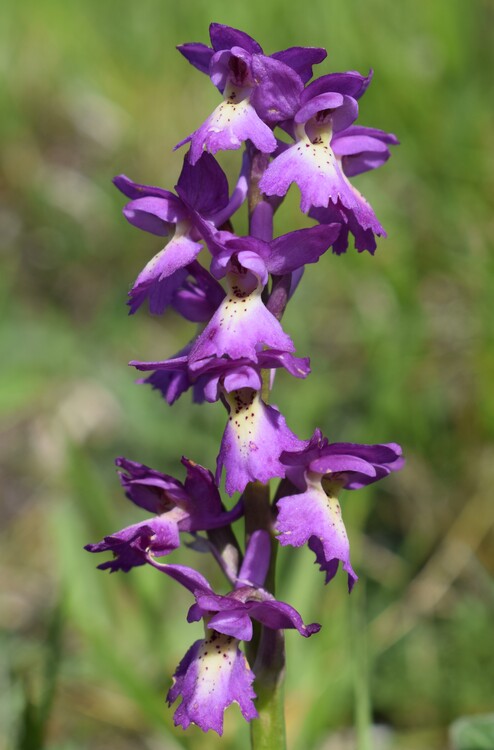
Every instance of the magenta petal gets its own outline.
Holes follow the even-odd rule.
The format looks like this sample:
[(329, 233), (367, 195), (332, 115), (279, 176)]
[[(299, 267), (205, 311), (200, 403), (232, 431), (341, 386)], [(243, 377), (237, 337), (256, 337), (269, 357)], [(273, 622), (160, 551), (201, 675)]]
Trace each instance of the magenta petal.
[(351, 212), (362, 229), (370, 229), (377, 234), (383, 234), (384, 230), (379, 223), (371, 207), (363, 197), (349, 182), (343, 173), (341, 167), (330, 146), (323, 143), (312, 143), (306, 138), (290, 147), (274, 159), (264, 174), (259, 185), (260, 189), (268, 195), (284, 195), (293, 181), (298, 185), (301, 193), (301, 210), (306, 213), (312, 207), (327, 207), (329, 202), (336, 203), (341, 202), (346, 210)]
[(313, 206), (327, 206), (329, 200), (336, 200), (341, 192), (348, 193), (352, 198), (350, 189), (345, 183), (343, 176), (332, 151), (329, 146), (321, 144), (313, 144), (307, 139), (296, 143), (275, 158), (268, 167), (259, 184), (260, 190), (267, 195), (285, 195), (291, 183), (295, 182), (299, 187), (301, 194), (301, 211), (306, 212)]
[(194, 260), (202, 249), (201, 243), (196, 242), (184, 235), (173, 237), (166, 246), (149, 261), (138, 276), (129, 294), (129, 303), (132, 314), (143, 303), (145, 299), (149, 297), (150, 311), (154, 314), (161, 314), (167, 306), (171, 304), (174, 295), (187, 276), (186, 266)]
[(223, 379), (223, 387), (228, 393), (243, 388), (249, 388), (256, 391), (262, 389), (262, 380), (260, 372), (248, 365), (243, 365), (226, 374)]
[(337, 570), (333, 561), (341, 561), (349, 576), (356, 580), (357, 576), (351, 567), (349, 542), (344, 524), (341, 515), (341, 510), (337, 499), (326, 495), (319, 482), (309, 483), (306, 492), (296, 495), (281, 498), (277, 504), (279, 513), (276, 524), (276, 528), (279, 533), (278, 540), (283, 547), (287, 545), (298, 547), (308, 542), (314, 538), (318, 541), (317, 548), (319, 553), (317, 561), (323, 569), (333, 574), (326, 578), (327, 583)]
[(291, 339), (283, 330), (280, 323), (267, 309), (261, 299), (261, 289), (256, 289), (250, 295), (237, 298), (234, 291), (228, 295), (222, 303), (207, 326), (194, 344), (190, 356), (190, 363), (212, 356), (222, 357), (226, 355), (234, 359), (246, 357), (257, 363), (257, 350), (261, 344), (286, 351), (294, 351), (295, 348)]
[(175, 673), (173, 684), (167, 695), (167, 701), (171, 706), (180, 696), (183, 700), (175, 712), (174, 719), (175, 725), (182, 726), (184, 730), (193, 722), (205, 732), (212, 729), (221, 735), (223, 731), (223, 715), (226, 708), (234, 702), (238, 703), (245, 720), (250, 721), (258, 716), (253, 701), (256, 696), (252, 687), (254, 676), (248, 665), (247, 660), (238, 647), (238, 641), (234, 638), (213, 632), (209, 638), (195, 642), (181, 661)]
[(236, 491), (242, 492), (249, 481), (265, 482), (274, 477), (284, 477), (286, 469), (279, 459), (281, 453), (285, 450), (295, 450), (304, 444), (289, 429), (284, 418), (278, 410), (263, 403), (259, 395), (249, 389), (245, 389), (226, 396), (229, 405), (230, 415), (223, 437), (217, 461), (216, 481), (219, 485), (223, 465), (226, 471), (226, 492), (231, 495)]
[(220, 104), (207, 119), (200, 128), (191, 135), (190, 161), (194, 165), (201, 156), (204, 150), (214, 154), (221, 150), (238, 150), (246, 140), (251, 140), (257, 149), (265, 153), (270, 153), (276, 149), (277, 143), (272, 131), (260, 118), (247, 98), (238, 102), (227, 99)]

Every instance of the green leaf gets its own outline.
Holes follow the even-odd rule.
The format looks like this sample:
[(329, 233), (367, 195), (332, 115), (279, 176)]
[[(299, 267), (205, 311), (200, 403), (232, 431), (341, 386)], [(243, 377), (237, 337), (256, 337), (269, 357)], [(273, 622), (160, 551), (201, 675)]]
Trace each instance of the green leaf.
[(451, 726), (451, 736), (454, 750), (492, 750), (494, 747), (494, 714), (489, 714), (485, 715), (460, 718)]

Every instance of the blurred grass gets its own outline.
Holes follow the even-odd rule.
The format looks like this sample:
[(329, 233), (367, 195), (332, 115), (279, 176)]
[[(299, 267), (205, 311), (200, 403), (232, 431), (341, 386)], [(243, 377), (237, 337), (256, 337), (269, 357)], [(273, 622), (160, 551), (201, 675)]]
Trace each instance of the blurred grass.
[[(160, 243), (128, 227), (120, 215), (122, 200), (110, 186), (111, 177), (122, 170), (138, 181), (173, 187), (183, 156), (170, 148), (203, 120), (218, 100), (214, 88), (173, 50), (179, 42), (206, 39), (210, 19), (246, 29), (270, 51), (298, 44), (327, 46), (330, 58), (317, 71), (375, 68), (375, 80), (361, 104), (361, 123), (397, 132), (402, 143), (385, 169), (357, 181), (389, 232), (375, 256), (327, 257), (308, 271), (285, 321), (301, 355), (311, 354), (313, 373), (305, 384), (278, 376), (275, 397), (294, 430), (307, 437), (317, 423), (336, 440), (400, 441), (409, 460), (402, 474), (343, 500), (355, 567), (362, 579), (349, 604), (342, 576), (325, 589), (307, 550), (281, 551), (279, 595), (300, 608), (306, 621), (322, 621), (322, 633), (306, 642), (288, 633), (287, 719), (291, 748), (337, 750), (355, 744), (337, 731), (353, 724), (357, 694), (357, 716), (369, 702), (374, 722), (390, 727), (391, 739), (374, 740), (376, 749), (447, 748), (447, 727), (457, 716), (493, 711), (494, 657), (491, 644), (494, 602), (491, 487), (494, 478), (493, 177), (492, 124), (493, 6), (485, 0), (315, 2), (308, 6), (288, 2), (210, 3), (59, 1), (12, 0), (4, 5), (0, 30), (1, 233), (2, 237), (0, 415), (2, 430), (2, 523), (0, 615), (2, 638), (0, 748), (21, 747), (22, 717), (48, 706), (51, 688), (42, 675), (54, 652), (48, 633), (63, 590), (63, 650), (45, 747), (55, 750), (219, 748), (218, 738), (174, 729), (164, 698), (174, 667), (200, 630), (183, 622), (189, 596), (147, 570), (108, 577), (82, 551), (83, 545), (138, 518), (122, 497), (113, 470), (113, 457), (122, 454), (179, 475), (181, 452), (212, 467), (225, 417), (219, 404), (193, 408), (185, 398), (169, 411), (154, 393), (134, 386), (128, 359), (171, 356), (193, 333), (192, 327), (170, 314), (163, 321), (142, 314), (126, 317), (125, 289)], [(227, 712), (222, 748), (247, 748), (248, 732), (234, 708)], [(276, 217), (280, 234), (301, 225), (294, 191)], [(234, 180), (238, 155), (226, 153), (220, 160)], [(367, 670), (358, 670), (367, 651)]]

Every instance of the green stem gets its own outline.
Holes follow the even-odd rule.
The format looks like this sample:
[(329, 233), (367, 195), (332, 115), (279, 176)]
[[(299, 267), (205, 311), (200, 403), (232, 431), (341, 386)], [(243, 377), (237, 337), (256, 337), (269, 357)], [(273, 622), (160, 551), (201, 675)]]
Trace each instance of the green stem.
[(350, 606), (351, 622), (351, 647), (353, 655), (353, 681), (355, 713), (354, 713), (356, 736), (356, 750), (371, 750), (370, 730), (372, 721), (372, 714), (369, 684), (369, 671), (367, 641), (367, 625), (365, 613), (365, 581), (361, 580), (359, 584), (359, 590), (352, 594)]
[(252, 750), (285, 750), (286, 744), (283, 685), (285, 666), (284, 633), (280, 630), (276, 631), (263, 627), (256, 661), (254, 665), (254, 671), (256, 675), (255, 688), (257, 696), (256, 705), (259, 717), (251, 722), (251, 744)]

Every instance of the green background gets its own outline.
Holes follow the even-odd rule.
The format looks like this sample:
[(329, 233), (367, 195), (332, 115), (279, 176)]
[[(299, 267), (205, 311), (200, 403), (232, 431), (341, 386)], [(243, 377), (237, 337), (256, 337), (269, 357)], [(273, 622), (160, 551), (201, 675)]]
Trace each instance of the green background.
[[(327, 47), (329, 56), (316, 73), (374, 67), (374, 81), (361, 103), (360, 123), (395, 132), (402, 142), (385, 168), (355, 180), (388, 231), (374, 258), (351, 251), (344, 257), (327, 256), (309, 269), (283, 323), (302, 356), (311, 355), (313, 373), (305, 383), (279, 375), (273, 396), (295, 432), (306, 438), (318, 424), (332, 440), (401, 442), (408, 460), (405, 470), (375, 487), (343, 496), (342, 505), (360, 583), (349, 599), (343, 574), (326, 588), (307, 550), (282, 551), (278, 594), (299, 608), (306, 622), (322, 621), (322, 633), (306, 641), (288, 633), (287, 713), (290, 748), (300, 750), (385, 749), (446, 749), (448, 725), (458, 717), (494, 709), (492, 493), (494, 466), (493, 233), (492, 3), (479, 0), (339, 0), (304, 3), (258, 0), (242, 3), (141, 0), (11, 0), (4, 6), (0, 28), (1, 340), (0, 404), (2, 476), (0, 578), (1, 667), (0, 748), (101, 749), (247, 748), (248, 731), (236, 707), (227, 711), (224, 738), (175, 728), (163, 701), (176, 665), (201, 628), (184, 622), (190, 596), (150, 569), (110, 576), (94, 569), (98, 561), (81, 550), (84, 544), (143, 517), (122, 498), (112, 459), (121, 454), (180, 477), (182, 453), (212, 468), (225, 418), (221, 404), (193, 407), (186, 396), (169, 411), (155, 392), (135, 385), (127, 360), (170, 357), (194, 334), (193, 326), (175, 317), (126, 316), (125, 295), (136, 274), (160, 246), (160, 240), (131, 228), (120, 215), (123, 199), (111, 185), (111, 176), (123, 171), (137, 181), (173, 188), (183, 157), (171, 147), (199, 125), (220, 100), (214, 87), (173, 49), (184, 41), (206, 41), (211, 19), (241, 28), (257, 38), (268, 53), (297, 44)], [(294, 189), (276, 218), (278, 234), (304, 225)], [(238, 153), (219, 155), (232, 181), (238, 167)], [(220, 579), (207, 559), (194, 560), (214, 582)], [(197, 553), (184, 551), (173, 556), (184, 563)], [(370, 716), (379, 728), (368, 745)], [(246, 230), (243, 213), (235, 229)], [(356, 723), (359, 740), (347, 733)]]

